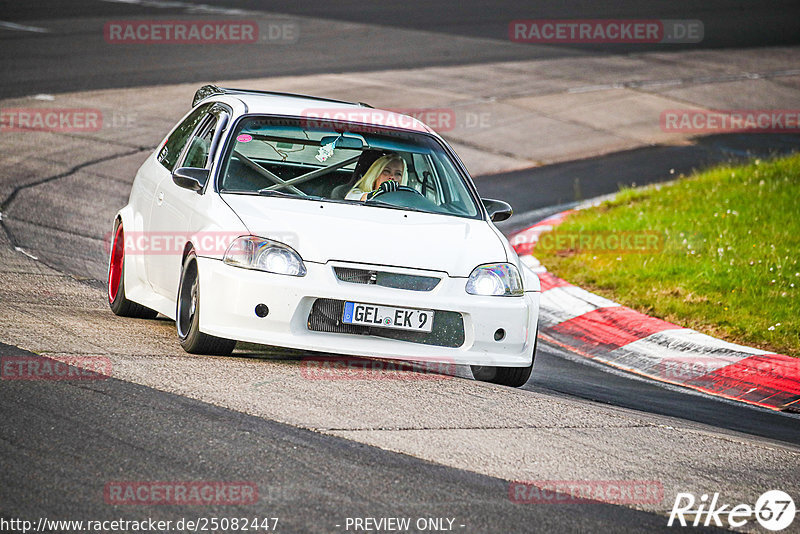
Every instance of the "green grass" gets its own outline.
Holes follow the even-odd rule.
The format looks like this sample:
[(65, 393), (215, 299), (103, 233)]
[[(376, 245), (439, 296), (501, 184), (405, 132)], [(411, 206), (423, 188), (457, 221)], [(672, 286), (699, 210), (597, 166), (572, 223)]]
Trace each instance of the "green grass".
[(596, 236), (603, 232), (656, 232), (660, 239), (657, 251), (622, 253), (618, 250), (576, 249), (557, 250), (555, 245), (538, 247), (533, 252), (551, 272), (571, 282), (650, 315), (727, 340), (793, 356), (800, 356), (800, 155), (765, 161), (756, 160), (746, 165), (717, 167), (668, 184), (638, 189), (624, 189), (611, 201), (594, 208), (573, 213), (556, 231), (557, 236)]

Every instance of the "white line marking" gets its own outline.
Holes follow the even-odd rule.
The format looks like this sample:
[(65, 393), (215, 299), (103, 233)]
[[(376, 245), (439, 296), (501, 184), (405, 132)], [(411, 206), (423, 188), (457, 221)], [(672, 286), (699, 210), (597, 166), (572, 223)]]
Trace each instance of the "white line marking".
[(624, 369), (632, 370), (646, 375), (676, 383), (686, 383), (693, 379), (707, 375), (719, 369), (736, 363), (750, 356), (768, 354), (764, 351), (735, 344), (714, 338), (690, 329), (678, 328), (655, 333), (627, 344), (604, 355), (597, 356), (596, 359)]
[(191, 13), (209, 13), (227, 15), (244, 15), (251, 14), (254, 12), (239, 9), (225, 8), (213, 6), (205, 4), (195, 4), (187, 2), (177, 1), (155, 0), (101, 0), (110, 3), (122, 3), (162, 9), (184, 9)]
[(50, 101), (54, 101), (55, 99), (56, 98), (52, 95), (46, 94), (38, 94), (34, 96), (31, 98), (35, 100)]
[(552, 288), (541, 293), (540, 298), (540, 320), (544, 326), (553, 326), (592, 311), (599, 308), (619, 307), (619, 304), (575, 286)]
[(37, 27), (18, 24), (11, 22), (4, 21), (0, 21), (0, 29), (14, 30), (19, 31), (25, 31), (39, 33), (48, 33), (51, 31), (49, 29)]
[(34, 260), (38, 261), (38, 257), (35, 256), (29, 253), (20, 247), (16, 246), (18, 247), (15, 247), (15, 250), (33, 259)]

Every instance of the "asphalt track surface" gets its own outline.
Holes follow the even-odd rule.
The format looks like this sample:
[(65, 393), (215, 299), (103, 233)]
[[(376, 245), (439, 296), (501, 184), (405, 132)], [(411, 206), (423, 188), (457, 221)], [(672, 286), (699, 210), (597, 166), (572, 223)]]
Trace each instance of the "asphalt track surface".
[[(558, 59), (572, 56), (704, 48), (755, 47), (795, 44), (800, 40), (800, 4), (792, 0), (755, 1), (715, 0), (700, 3), (687, 0), (673, 2), (627, 0), (587, 2), (580, 0), (533, 2), (464, 0), (458, 1), (371, 2), (348, 0), (343, 2), (297, 1), (223, 0), (216, 2), (182, 2), (155, 0), (91, 0), (23, 2), (0, 1), (0, 21), (45, 29), (46, 33), (7, 30), (0, 25), (0, 71), (7, 74), (0, 78), (0, 97), (107, 88), (143, 86), (200, 81), (328, 72), (345, 72), (534, 59)], [(213, 19), (291, 20), (297, 22), (303, 38), (293, 45), (246, 45), (111, 45), (104, 40), (103, 27), (107, 21), (125, 19), (186, 20), (202, 16)], [(660, 44), (538, 45), (511, 43), (508, 37), (508, 22), (517, 19), (573, 19), (577, 18), (702, 20), (705, 38), (699, 44)], [(352, 32), (328, 29), (325, 19), (370, 24), (375, 28), (353, 27)], [(214, 11), (197, 11), (196, 6), (213, 4)]]
[[(114, 519), (142, 520), (152, 516), (162, 521), (201, 517), (279, 518), (277, 532), (344, 532), (347, 517), (376, 517), (453, 518), (456, 532), (521, 532), (525, 530), (571, 532), (610, 532), (639, 528), (657, 532), (668, 531), (663, 516), (601, 503), (527, 506), (514, 503), (508, 499), (508, 483), (502, 480), (437, 465), (407, 456), (255, 417), (123, 381), (110, 379), (85, 382), (7, 383), (0, 390), (0, 403), (4, 408), (4, 422), (0, 435), (4, 479), (15, 482), (0, 484), (0, 517)], [(258, 503), (251, 505), (221, 506), (155, 506), (105, 506), (102, 496), (106, 480), (252, 480), (258, 485)], [(12, 347), (1, 346), (5, 356), (33, 355)], [(42, 443), (43, 435), (54, 437)]]
[[(331, 531), (347, 516), (457, 517), (473, 531), (518, 532), (534, 524), (539, 531), (619, 531), (664, 529), (664, 517), (609, 504), (519, 507), (509, 502), (505, 482), (254, 417), (127, 382), (112, 379), (90, 383), (3, 383), (0, 394), (4, 415), (0, 439), (4, 483), (0, 485), (0, 517), (145, 517), (151, 510), (116, 509), (102, 504), (102, 482), (111, 479), (191, 480), (240, 477), (259, 481), (260, 505), (240, 510), (244, 516), (280, 516), (284, 532)], [(0, 82), (0, 96), (205, 80), (210, 72), (224, 78), (477, 62), (609, 52), (605, 47), (532, 47), (489, 42), (479, 50), (460, 51), (446, 46), (434, 52), (415, 49), (413, 43), (395, 43), (371, 54), (336, 54), (322, 62), (302, 49), (287, 49), (275, 55), (242, 50), (244, 62), (227, 62), (228, 53), (173, 47), (155, 58), (143, 50), (100, 49), (86, 60), (94, 38), (83, 31), (110, 18), (154, 16), (152, 7), (106, 2), (0, 3), (0, 20), (29, 24), (53, 22), (60, 30), (39, 36), (0, 30), (0, 62), (6, 75)], [(668, 180), (677, 174), (735, 157), (797, 149), (800, 143), (794, 136), (759, 136), (762, 147), (751, 138), (728, 136), (704, 140), (690, 147), (657, 147), (475, 180), (485, 196), (522, 198), (515, 206), (516, 212), (542, 210), (617, 190), (618, 185)], [(532, 379), (524, 388), (590, 400), (715, 426), (722, 432), (741, 432), (800, 445), (798, 418), (734, 404), (625, 376), (563, 354), (559, 349), (540, 345)], [(689, 8), (676, 3), (607, 3), (581, 4), (581, 17), (705, 19), (707, 40), (703, 46), (720, 47), (795, 43), (800, 35), (800, 7), (795, 2), (753, 3), (714, 2)], [(384, 24), (459, 36), (498, 39), (512, 18), (533, 18), (529, 8), (500, 7), (489, 10), (480, 2), (382, 4), (358, 2), (321, 4), (312, 9), (307, 3), (221, 2), (232, 7)], [(86, 258), (53, 255), (42, 259), (62, 271), (85, 277)], [(537, 8), (537, 18), (574, 18), (575, 5), (554, 2)], [(158, 507), (159, 520), (197, 515), (196, 511), (178, 507)], [(8, 227), (19, 240), (42, 228)], [(160, 18), (185, 14), (184, 8), (157, 9)], [(63, 233), (57, 229), (36, 239), (63, 242)], [(104, 271), (105, 256), (92, 257), (95, 273)], [(202, 511), (202, 515), (234, 516), (231, 509)], [(20, 354), (19, 349), (2, 345), (2, 355)], [(102, 285), (100, 276), (89, 276), (88, 284)], [(754, 9), (759, 9), (758, 23), (753, 22)], [(518, 195), (525, 188), (538, 194)], [(108, 229), (98, 227), (96, 238)]]

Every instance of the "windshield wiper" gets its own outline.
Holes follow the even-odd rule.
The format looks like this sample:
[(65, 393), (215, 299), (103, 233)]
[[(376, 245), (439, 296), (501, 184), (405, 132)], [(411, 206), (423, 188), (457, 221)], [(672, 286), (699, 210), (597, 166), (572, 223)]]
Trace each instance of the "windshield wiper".
[(292, 194), (281, 191), (273, 190), (267, 188), (257, 190), (257, 194), (264, 196), (272, 196), (291, 197), (300, 198), (296, 195)]
[(272, 190), (268, 188), (264, 188), (257, 191), (260, 196), (267, 196), (284, 197), (297, 199), (304, 200), (325, 200), (324, 198), (319, 196), (313, 195), (306, 195), (308, 194), (299, 195), (288, 193), (282, 191)]
[(438, 213), (406, 206), (402, 206), (394, 204), (389, 203), (384, 201), (372, 199), (366, 202), (361, 203), (361, 205), (366, 206), (377, 206), (395, 209), (407, 211), (411, 211), (421, 213)]

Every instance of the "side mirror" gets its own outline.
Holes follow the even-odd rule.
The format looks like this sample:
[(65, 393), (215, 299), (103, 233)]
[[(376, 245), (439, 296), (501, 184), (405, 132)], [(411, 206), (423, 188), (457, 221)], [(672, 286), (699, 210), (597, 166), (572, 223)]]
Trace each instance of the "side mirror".
[(481, 199), (487, 211), (490, 218), (493, 222), (500, 222), (509, 219), (513, 213), (512, 207), (507, 203), (501, 200), (485, 199)]
[(186, 189), (194, 191), (199, 193), (201, 191), (209, 177), (210, 173), (208, 169), (189, 167), (181, 167), (174, 170), (172, 174), (173, 182), (180, 187)]

